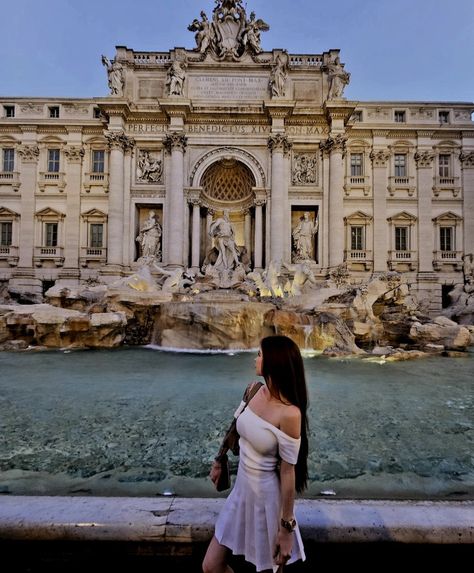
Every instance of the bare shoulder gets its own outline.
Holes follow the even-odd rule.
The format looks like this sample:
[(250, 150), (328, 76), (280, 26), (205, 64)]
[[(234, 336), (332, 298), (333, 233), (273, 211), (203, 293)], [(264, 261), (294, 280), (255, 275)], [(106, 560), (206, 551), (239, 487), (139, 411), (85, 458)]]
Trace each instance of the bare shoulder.
[(280, 423), (280, 428), (283, 432), (292, 437), (296, 439), (300, 437), (301, 433), (301, 411), (297, 406), (293, 405), (289, 405), (284, 407), (282, 413)]

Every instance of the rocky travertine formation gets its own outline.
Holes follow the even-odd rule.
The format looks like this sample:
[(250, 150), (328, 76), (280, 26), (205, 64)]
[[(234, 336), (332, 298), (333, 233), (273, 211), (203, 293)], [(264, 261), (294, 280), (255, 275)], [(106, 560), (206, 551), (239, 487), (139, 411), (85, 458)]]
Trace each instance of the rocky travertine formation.
[(136, 272), (112, 284), (77, 287), (55, 286), (47, 292), (48, 305), (9, 305), (0, 307), (0, 344), (9, 349), (21, 349), (30, 344), (51, 348), (78, 347), (114, 347), (122, 344), (141, 345), (152, 343), (165, 347), (188, 349), (248, 349), (257, 347), (262, 337), (276, 333), (288, 335), (303, 349), (333, 355), (366, 353), (385, 347), (384, 357), (390, 356), (394, 359), (409, 359), (424, 353), (465, 350), (471, 343), (471, 331), (446, 317), (439, 317), (433, 320), (420, 311), (401, 275), (393, 272), (382, 274), (363, 284), (350, 284), (343, 267), (328, 280), (317, 282), (310, 269), (296, 264), (284, 271), (273, 261), (264, 273), (248, 273), (236, 287), (229, 289), (210, 283), (206, 275), (196, 275), (178, 269), (169, 273), (156, 266), (138, 268)]

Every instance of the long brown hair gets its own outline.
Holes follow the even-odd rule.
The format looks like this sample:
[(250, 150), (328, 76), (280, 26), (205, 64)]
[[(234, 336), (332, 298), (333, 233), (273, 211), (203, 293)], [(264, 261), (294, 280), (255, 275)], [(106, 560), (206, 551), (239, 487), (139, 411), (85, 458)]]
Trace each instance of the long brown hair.
[(301, 443), (297, 463), (295, 469), (295, 483), (296, 491), (300, 493), (306, 488), (308, 477), (307, 463), (308, 451), (308, 421), (307, 417), (308, 397), (303, 361), (298, 346), (289, 337), (277, 335), (267, 337), (261, 340), (262, 362), (262, 374), (266, 381), (270, 392), (278, 399), (282, 398), (299, 408), (301, 412)]

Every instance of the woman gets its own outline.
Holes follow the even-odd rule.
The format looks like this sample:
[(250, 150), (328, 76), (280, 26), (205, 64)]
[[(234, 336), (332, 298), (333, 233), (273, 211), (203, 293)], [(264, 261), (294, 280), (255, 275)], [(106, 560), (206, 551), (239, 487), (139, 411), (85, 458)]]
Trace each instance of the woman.
[[(279, 566), (305, 558), (304, 550), (299, 529), (294, 517), (294, 504), (295, 490), (300, 493), (306, 487), (308, 446), (307, 393), (303, 363), (298, 346), (290, 339), (284, 336), (271, 336), (263, 339), (256, 361), (256, 374), (264, 377), (266, 384), (261, 387), (238, 418), (237, 427), (240, 437), (240, 459), (237, 477), (233, 491), (229, 495), (216, 523), (215, 534), (209, 546), (203, 564), (203, 573), (233, 573), (227, 562), (230, 552), (243, 555), (261, 572), (275, 572)], [(210, 478), (215, 482), (219, 473), (219, 462), (214, 462)]]

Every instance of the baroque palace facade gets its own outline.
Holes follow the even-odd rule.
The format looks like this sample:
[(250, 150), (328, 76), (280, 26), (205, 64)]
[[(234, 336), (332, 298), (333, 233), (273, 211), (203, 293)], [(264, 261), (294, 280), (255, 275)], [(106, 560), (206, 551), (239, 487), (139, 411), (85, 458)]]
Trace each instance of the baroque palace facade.
[(306, 218), (312, 226), (310, 253), (305, 256), (315, 275), (322, 278), (343, 262), (355, 280), (392, 270), (404, 273), (414, 292), (439, 310), (443, 289), (462, 281), (463, 256), (474, 253), (474, 132), (472, 103), (384, 101), (347, 101), (342, 93), (350, 78), (335, 49), (317, 55), (289, 54), (284, 50), (262, 51), (259, 34), (269, 27), (237, 2), (218, 2), (210, 22), (204, 12), (188, 28), (196, 33), (196, 48), (161, 52), (138, 52), (118, 46), (114, 60), (102, 59), (108, 73), (110, 96), (92, 99), (0, 98), (0, 281), (7, 281), (11, 290), (39, 293), (54, 283), (73, 285), (93, 279), (108, 283), (134, 271), (143, 252), (139, 235), (151, 218), (158, 224), (156, 259), (163, 268), (201, 268), (213, 243), (209, 231), (213, 220), (227, 211), (240, 251), (245, 250), (252, 268), (263, 269), (272, 261), (298, 262), (294, 229)]

